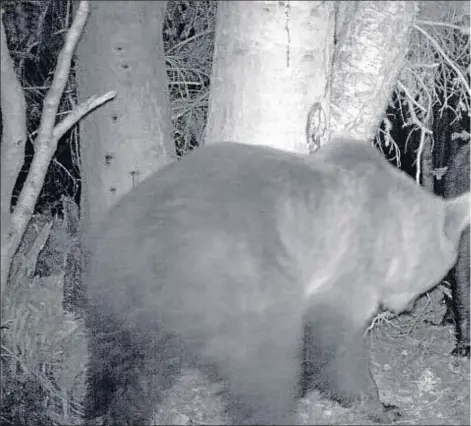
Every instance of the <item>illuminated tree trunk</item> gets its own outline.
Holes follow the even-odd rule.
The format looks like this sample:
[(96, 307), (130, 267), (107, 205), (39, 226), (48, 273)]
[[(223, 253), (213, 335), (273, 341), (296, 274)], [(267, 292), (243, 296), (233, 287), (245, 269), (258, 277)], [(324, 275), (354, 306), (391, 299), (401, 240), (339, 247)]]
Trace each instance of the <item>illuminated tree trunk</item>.
[(249, 2), (226, 1), (218, 3), (214, 52), (209, 109), (205, 138), (206, 143), (233, 141), (254, 144), (267, 145), (288, 151), (306, 153), (308, 149), (306, 134), (309, 110), (316, 109), (321, 128), (327, 125), (325, 121), (329, 114), (329, 87), (327, 83), (331, 70), (335, 25), (334, 2), (312, 1), (253, 1)]
[(82, 159), (83, 194), (82, 199), (82, 218), (95, 222), (123, 195), (139, 182), (172, 160), (176, 155), (173, 141), (162, 34), (162, 29), (167, 2), (139, 2), (127, 1), (105, 2), (90, 2), (90, 15), (86, 30), (79, 45), (77, 56), (79, 64), (77, 74), (79, 94), (81, 99), (109, 90), (117, 90), (117, 97), (112, 102), (90, 115), (81, 123), (80, 136)]
[[(417, 1), (366, 1), (357, 3), (356, 11), (345, 19), (336, 52), (332, 85), (332, 98), (330, 122), (331, 136), (351, 137), (363, 140), (372, 140), (383, 116), (408, 50), (410, 32), (418, 10)], [(340, 7), (345, 3), (341, 2)]]

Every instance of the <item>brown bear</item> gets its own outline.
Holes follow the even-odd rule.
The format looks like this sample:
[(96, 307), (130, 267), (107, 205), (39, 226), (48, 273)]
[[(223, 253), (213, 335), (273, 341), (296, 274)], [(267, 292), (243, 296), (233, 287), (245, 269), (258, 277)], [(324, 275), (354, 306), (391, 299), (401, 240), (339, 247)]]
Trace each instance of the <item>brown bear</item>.
[(182, 366), (197, 367), (209, 377), (223, 381), (228, 413), (234, 424), (295, 424), (296, 401), (314, 387), (344, 404), (358, 404), (374, 419), (387, 422), (392, 411), (381, 403), (375, 381), (371, 375), (362, 336), (366, 326), (378, 310), (385, 307), (397, 313), (407, 309), (416, 297), (440, 282), (455, 262), (461, 232), (469, 222), (469, 193), (447, 201), (427, 192), (402, 172), (390, 165), (376, 149), (363, 142), (337, 140), (310, 156), (297, 155), (265, 147), (226, 142), (202, 147), (148, 178), (122, 198), (102, 223), (92, 227), (88, 236), (91, 252), (87, 278), (89, 346), (88, 389), (85, 403), (87, 419), (103, 419), (105, 424), (149, 424), (156, 403), (179, 375)]

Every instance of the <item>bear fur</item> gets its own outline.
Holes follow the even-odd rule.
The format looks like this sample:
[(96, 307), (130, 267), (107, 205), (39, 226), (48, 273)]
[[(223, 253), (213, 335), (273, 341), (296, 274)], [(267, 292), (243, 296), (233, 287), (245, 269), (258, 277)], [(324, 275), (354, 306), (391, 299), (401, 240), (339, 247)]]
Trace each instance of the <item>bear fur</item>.
[(234, 424), (294, 424), (297, 399), (315, 388), (346, 405), (358, 404), (376, 421), (388, 422), (389, 408), (381, 403), (362, 339), (366, 326), (381, 307), (398, 313), (408, 308), (415, 298), (438, 283), (455, 263), (460, 235), (469, 220), (469, 193), (446, 201), (425, 191), (406, 175), (389, 164), (377, 150), (365, 143), (338, 140), (321, 148), (314, 156), (301, 156), (265, 147), (226, 142), (202, 147), (145, 180), (121, 199), (102, 223), (91, 228), (88, 239), (91, 251), (87, 280), (89, 345), (88, 388), (85, 403), (87, 419), (101, 419), (106, 424), (148, 424), (163, 391), (172, 386), (184, 366), (196, 367), (215, 380), (222, 380), (227, 398), (227, 411)]

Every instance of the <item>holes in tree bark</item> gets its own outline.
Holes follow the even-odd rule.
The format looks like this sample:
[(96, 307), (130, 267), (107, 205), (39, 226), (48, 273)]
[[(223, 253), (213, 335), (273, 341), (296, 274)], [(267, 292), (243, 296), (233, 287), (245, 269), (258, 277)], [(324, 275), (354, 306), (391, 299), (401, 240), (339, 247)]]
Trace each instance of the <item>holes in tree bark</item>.
[(111, 165), (111, 161), (114, 159), (115, 155), (111, 153), (107, 153), (105, 156), (105, 164), (106, 166), (110, 166)]

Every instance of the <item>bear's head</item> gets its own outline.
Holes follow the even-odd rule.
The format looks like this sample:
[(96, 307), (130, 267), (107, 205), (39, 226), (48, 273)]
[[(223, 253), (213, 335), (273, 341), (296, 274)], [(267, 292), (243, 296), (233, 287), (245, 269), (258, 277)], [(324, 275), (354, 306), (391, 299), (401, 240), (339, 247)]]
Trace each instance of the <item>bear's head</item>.
[[(446, 200), (423, 191), (420, 187), (410, 188), (415, 190), (415, 200), (411, 199), (410, 204), (397, 206), (398, 212), (402, 210), (395, 220), (396, 226), (390, 229), (395, 235), (388, 233), (388, 237), (398, 241), (400, 249), (392, 253), (382, 288), (381, 302), (384, 307), (396, 313), (404, 311), (409, 309), (417, 297), (429, 290), (439, 283), (454, 265), (457, 259), (459, 242), (462, 233), (470, 221), (470, 192), (466, 193), (459, 197)], [(417, 185), (411, 181), (406, 183)]]

